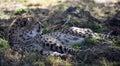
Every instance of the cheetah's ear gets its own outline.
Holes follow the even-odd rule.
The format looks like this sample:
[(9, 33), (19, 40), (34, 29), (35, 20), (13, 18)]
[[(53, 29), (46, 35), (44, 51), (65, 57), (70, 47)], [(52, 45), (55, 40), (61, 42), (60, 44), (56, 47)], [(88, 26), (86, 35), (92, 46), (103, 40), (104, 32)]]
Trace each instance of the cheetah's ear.
[(20, 16), (19, 16), (15, 17), (15, 18), (10, 25), (10, 27), (12, 27), (16, 25), (18, 25), (18, 24), (20, 20)]
[(16, 16), (14, 19), (16, 20), (13, 21), (17, 21), (21, 19), (19, 18), (23, 18), (20, 16)]

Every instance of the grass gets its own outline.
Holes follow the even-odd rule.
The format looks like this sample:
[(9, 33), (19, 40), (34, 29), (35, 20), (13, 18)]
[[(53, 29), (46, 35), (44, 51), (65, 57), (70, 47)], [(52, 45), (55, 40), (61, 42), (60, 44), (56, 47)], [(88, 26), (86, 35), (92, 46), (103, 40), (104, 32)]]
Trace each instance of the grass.
[(44, 0), (46, 1), (42, 0), (18, 0), (18, 1), (23, 3), (28, 6), (46, 6), (55, 5), (61, 2), (58, 0)]
[[(33, 66), (60, 66), (60, 65), (63, 66), (72, 66), (71, 62), (69, 61), (62, 60), (60, 57), (46, 56), (47, 55), (42, 56), (42, 55), (36, 52), (30, 54), (26, 54), (22, 60), (22, 63), (21, 61), (20, 65), (25, 66), (26, 66), (26, 64), (30, 66), (32, 65)], [(61, 64), (62, 64), (63, 65), (61, 65)]]
[(9, 48), (8, 42), (5, 40), (0, 38), (0, 50), (1, 52), (4, 48), (5, 49)]
[(0, 17), (4, 15), (4, 13), (0, 13)]
[(99, 40), (100, 39), (102, 38), (99, 37), (89, 37), (85, 38), (85, 39), (82, 43), (73, 45), (71, 46), (69, 46), (78, 50), (82, 47), (85, 46), (89, 47), (90, 48), (94, 47), (97, 43)]
[(79, 24), (83, 27), (89, 28), (93, 30), (94, 32), (101, 33), (107, 33), (108, 31), (107, 27), (103, 24), (95, 22), (84, 23), (82, 22)]
[(0, 13), (0, 18), (2, 18), (5, 14), (4, 13)]
[(85, 39), (81, 44), (81, 46), (87, 46), (91, 48), (95, 46), (97, 44), (98, 38), (94, 37), (89, 37)]
[(116, 46), (120, 47), (120, 35), (118, 35), (118, 36), (114, 38), (111, 40)]
[(28, 10), (27, 10), (20, 8), (21, 9), (16, 9), (14, 12), (15, 15), (21, 15), (25, 13), (30, 13), (32, 11)]

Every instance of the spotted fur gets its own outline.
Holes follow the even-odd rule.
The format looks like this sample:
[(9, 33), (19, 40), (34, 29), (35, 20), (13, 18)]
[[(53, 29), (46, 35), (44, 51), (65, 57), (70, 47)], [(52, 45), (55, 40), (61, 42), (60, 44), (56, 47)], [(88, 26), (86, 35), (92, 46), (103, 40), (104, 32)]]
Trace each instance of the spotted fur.
[(32, 17), (34, 16), (22, 16), (17, 18), (12, 22), (11, 26), (10, 24), (9, 34), (9, 38), (10, 46), (13, 47), (20, 46), (16, 48), (19, 49), (17, 48), (22, 47), (23, 43), (24, 44), (32, 38), (38, 34), (40, 34), (41, 36), (43, 29), (42, 30), (43, 26), (40, 24), (39, 19), (35, 18)]
[(39, 18), (35, 18), (39, 16), (34, 16), (28, 15), (26, 16), (22, 16), (15, 19), (12, 23), (9, 30), (9, 39), (10, 45), (13, 49), (18, 51), (21, 52), (26, 52), (24, 51), (28, 52), (35, 51), (43, 52), (44, 48), (46, 50), (50, 50), (56, 52), (63, 53), (67, 53), (73, 55), (75, 55), (78, 51), (72, 48), (70, 48), (68, 47), (72, 44), (77, 44), (83, 42), (86, 37), (100, 35), (96, 33), (95, 33), (90, 29), (86, 28), (82, 28), (74, 27), (65, 28), (61, 30), (55, 32), (44, 34), (43, 33), (44, 28), (41, 23)]

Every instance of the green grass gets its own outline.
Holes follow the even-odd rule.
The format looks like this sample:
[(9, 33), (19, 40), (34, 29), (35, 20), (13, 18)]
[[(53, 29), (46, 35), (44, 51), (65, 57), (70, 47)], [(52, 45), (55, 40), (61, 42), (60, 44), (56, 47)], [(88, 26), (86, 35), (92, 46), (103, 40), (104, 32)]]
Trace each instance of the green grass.
[(120, 47), (120, 35), (116, 36), (118, 37), (114, 37), (111, 41), (117, 46)]
[(87, 46), (87, 47), (91, 48), (95, 46), (99, 40), (100, 39), (102, 38), (99, 37), (87, 37), (89, 38), (85, 38), (85, 39), (82, 43), (73, 45), (69, 47), (71, 47), (77, 49), (77, 50), (83, 46)]
[(63, 63), (63, 66), (72, 66), (71, 62), (63, 60), (59, 57), (48, 56), (44, 55), (44, 56), (39, 53), (35, 52), (33, 53), (27, 54), (26, 53), (22, 59), (22, 62), (19, 64), (22, 66), (26, 66), (26, 64), (30, 66), (60, 66), (61, 63), (64, 62), (66, 63)]
[(0, 13), (0, 19), (3, 15), (4, 17), (4, 13)]
[(4, 49), (9, 48), (8, 42), (5, 40), (0, 38), (0, 51), (2, 51)]
[(30, 13), (32, 11), (28, 10), (27, 10), (20, 8), (21, 9), (16, 9), (14, 12), (15, 15), (21, 15), (25, 13)]
[(92, 29), (94, 32), (101, 33), (107, 33), (108, 31), (107, 27), (103, 24), (95, 22), (85, 23), (81, 22), (80, 24), (84, 27)]
[(97, 37), (89, 37), (85, 39), (86, 40), (82, 42), (81, 45), (83, 46), (87, 46), (91, 48), (97, 44), (97, 41), (101, 38)]
[(3, 16), (4, 14), (5, 13), (0, 13), (0, 16)]

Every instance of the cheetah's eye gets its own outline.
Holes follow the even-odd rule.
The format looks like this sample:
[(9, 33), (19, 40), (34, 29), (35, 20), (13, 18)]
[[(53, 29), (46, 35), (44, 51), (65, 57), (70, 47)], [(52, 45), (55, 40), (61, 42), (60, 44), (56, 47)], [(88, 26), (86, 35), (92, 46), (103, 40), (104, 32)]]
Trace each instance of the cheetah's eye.
[(26, 26), (27, 24), (27, 20), (23, 20), (20, 25), (22, 27)]

